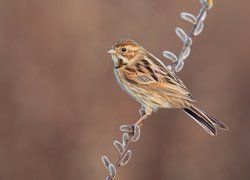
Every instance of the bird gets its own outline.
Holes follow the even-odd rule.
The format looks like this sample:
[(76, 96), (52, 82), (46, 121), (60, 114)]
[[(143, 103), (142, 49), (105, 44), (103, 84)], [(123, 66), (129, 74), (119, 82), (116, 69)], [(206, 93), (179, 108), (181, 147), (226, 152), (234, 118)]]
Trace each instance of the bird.
[(114, 66), (114, 73), (116, 80), (122, 89), (142, 106), (139, 111), (141, 117), (136, 123), (141, 126), (146, 118), (154, 112), (161, 108), (177, 108), (182, 110), (194, 120), (208, 133), (213, 136), (217, 134), (217, 129), (227, 130), (228, 128), (225, 124), (210, 115), (195, 105), (196, 101), (184, 84), (171, 69), (167, 68), (164, 63), (153, 55), (142, 46), (133, 40), (131, 39), (122, 39), (113, 44), (112, 48), (108, 51), (112, 58)]

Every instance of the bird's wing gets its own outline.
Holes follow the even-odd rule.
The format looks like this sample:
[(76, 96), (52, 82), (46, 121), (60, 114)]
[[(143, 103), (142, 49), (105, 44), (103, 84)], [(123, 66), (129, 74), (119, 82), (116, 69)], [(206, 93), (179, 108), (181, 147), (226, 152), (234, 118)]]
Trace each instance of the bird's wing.
[(186, 99), (191, 101), (195, 101), (184, 84), (182, 82), (174, 73), (167, 69), (163, 63), (159, 60), (154, 57), (155, 56), (150, 57), (146, 56), (148, 57), (143, 58), (128, 66), (127, 66), (123, 69), (123, 73), (126, 80), (137, 85), (161, 94), (170, 96), (180, 98)]

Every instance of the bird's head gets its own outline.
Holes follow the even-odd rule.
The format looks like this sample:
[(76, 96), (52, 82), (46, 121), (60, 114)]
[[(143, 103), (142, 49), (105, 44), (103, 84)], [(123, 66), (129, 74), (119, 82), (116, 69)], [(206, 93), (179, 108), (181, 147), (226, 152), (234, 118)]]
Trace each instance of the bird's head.
[(116, 67), (121, 67), (121, 66), (129, 64), (133, 62), (137, 59), (138, 55), (139, 57), (143, 51), (143, 48), (139, 44), (134, 41), (130, 39), (123, 39), (116, 43), (115, 43), (109, 51), (106, 51), (110, 54), (111, 54), (113, 61)]

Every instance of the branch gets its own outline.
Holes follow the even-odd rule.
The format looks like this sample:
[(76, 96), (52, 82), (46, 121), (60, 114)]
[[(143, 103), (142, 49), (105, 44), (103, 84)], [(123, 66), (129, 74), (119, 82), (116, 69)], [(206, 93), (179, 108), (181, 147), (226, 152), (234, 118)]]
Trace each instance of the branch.
[(142, 124), (140, 120), (135, 123), (133, 126), (125, 125), (120, 126), (120, 130), (123, 134), (122, 135), (122, 143), (116, 140), (113, 143), (114, 145), (117, 149), (119, 153), (119, 155), (115, 163), (115, 165), (111, 163), (110, 162), (106, 156), (102, 156), (102, 161), (104, 165), (107, 169), (109, 174), (106, 178), (106, 180), (113, 180), (115, 177), (117, 173), (117, 169), (121, 166), (123, 166), (127, 164), (131, 158), (131, 154), (132, 154), (131, 150), (129, 150), (131, 143), (136, 142), (139, 140), (140, 136), (140, 127)]
[(180, 52), (178, 56), (177, 56), (173, 53), (169, 51), (165, 51), (163, 52), (163, 56), (169, 59), (175, 63), (171, 66), (168, 66), (169, 69), (174, 72), (179, 72), (184, 66), (184, 60), (189, 56), (191, 51), (192, 39), (194, 36), (198, 36), (203, 31), (205, 18), (206, 18), (207, 10), (211, 9), (213, 5), (213, 1), (211, 0), (200, 0), (202, 6), (198, 15), (196, 16), (195, 16), (190, 13), (183, 12), (180, 14), (181, 18), (191, 23), (193, 26), (189, 34), (187, 35), (184, 31), (184, 30), (178, 27), (176, 28), (176, 32), (177, 36), (181, 39), (183, 43), (183, 47)]
[[(166, 66), (173, 72), (178, 72), (182, 69), (184, 65), (184, 61), (189, 55), (191, 51), (192, 39), (195, 36), (199, 35), (202, 31), (204, 27), (204, 21), (206, 17), (207, 10), (213, 7), (213, 0), (200, 0), (202, 7), (199, 14), (195, 18), (195, 16), (189, 13), (181, 13), (181, 18), (193, 24), (193, 26), (188, 36), (184, 31), (184, 30), (180, 28), (176, 28), (176, 33), (183, 43), (183, 47), (180, 52), (178, 56), (173, 53), (169, 51), (164, 51), (163, 56), (169, 59), (175, 63), (171, 66)], [(119, 154), (114, 164), (112, 164), (106, 156), (102, 156), (101, 159), (104, 165), (107, 169), (109, 174), (106, 178), (106, 180), (113, 180), (117, 173), (118, 168), (127, 164), (131, 158), (132, 151), (129, 149), (131, 144), (138, 141), (140, 137), (141, 132), (141, 128), (143, 121), (146, 117), (146, 115), (140, 118), (136, 123), (131, 126), (125, 125), (120, 126), (120, 130), (122, 133), (122, 142), (115, 140), (113, 143), (117, 150), (118, 150)]]

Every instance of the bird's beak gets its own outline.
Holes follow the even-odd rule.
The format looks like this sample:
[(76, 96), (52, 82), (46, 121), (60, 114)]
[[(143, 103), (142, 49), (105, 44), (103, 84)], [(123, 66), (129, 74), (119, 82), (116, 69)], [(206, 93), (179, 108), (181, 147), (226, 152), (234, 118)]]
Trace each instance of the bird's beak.
[(115, 50), (113, 49), (109, 49), (111, 50), (107, 51), (107, 53), (112, 54), (116, 53), (115, 52)]

